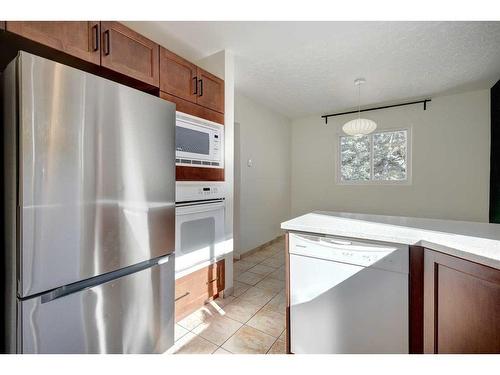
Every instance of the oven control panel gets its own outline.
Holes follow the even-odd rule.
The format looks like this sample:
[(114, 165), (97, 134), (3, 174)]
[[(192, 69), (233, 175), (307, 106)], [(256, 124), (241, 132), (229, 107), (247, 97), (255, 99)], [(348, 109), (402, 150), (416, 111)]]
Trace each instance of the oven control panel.
[(218, 193), (218, 188), (216, 187), (200, 187), (198, 190), (198, 194), (201, 196), (209, 196), (214, 195)]
[(221, 199), (225, 198), (224, 191), (222, 183), (216, 184), (218, 183), (176, 183), (176, 203), (182, 202), (202, 200), (213, 199)]

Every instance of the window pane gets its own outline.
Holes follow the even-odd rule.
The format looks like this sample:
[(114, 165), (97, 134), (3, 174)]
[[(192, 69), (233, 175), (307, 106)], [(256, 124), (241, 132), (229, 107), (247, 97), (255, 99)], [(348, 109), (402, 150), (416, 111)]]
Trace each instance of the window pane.
[(377, 180), (405, 180), (407, 177), (407, 131), (396, 131), (394, 132), (386, 132), (373, 134), (373, 157), (374, 179)]
[(340, 137), (341, 175), (341, 181), (365, 181), (370, 180), (370, 136), (354, 137), (346, 137)]

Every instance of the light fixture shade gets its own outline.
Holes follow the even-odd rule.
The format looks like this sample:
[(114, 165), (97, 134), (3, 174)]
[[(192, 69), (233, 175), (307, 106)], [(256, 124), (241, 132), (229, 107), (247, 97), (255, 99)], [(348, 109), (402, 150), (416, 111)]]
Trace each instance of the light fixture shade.
[(343, 125), (342, 130), (347, 134), (353, 136), (360, 136), (369, 134), (373, 132), (377, 128), (377, 124), (373, 121), (368, 119), (361, 118), (357, 118), (348, 122)]

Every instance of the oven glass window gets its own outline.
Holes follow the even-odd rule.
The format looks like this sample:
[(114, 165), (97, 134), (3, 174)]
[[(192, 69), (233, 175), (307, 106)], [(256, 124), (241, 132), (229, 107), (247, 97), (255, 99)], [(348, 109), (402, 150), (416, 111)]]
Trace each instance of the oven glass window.
[(207, 254), (209, 259), (215, 258), (215, 217), (207, 217), (182, 223), (180, 228), (181, 236), (181, 247), (180, 252), (184, 255), (194, 251), (203, 250), (203, 253)]
[(205, 155), (209, 155), (210, 151), (210, 147), (209, 134), (205, 132), (198, 131), (183, 127), (179, 126), (176, 126), (176, 150), (179, 151)]

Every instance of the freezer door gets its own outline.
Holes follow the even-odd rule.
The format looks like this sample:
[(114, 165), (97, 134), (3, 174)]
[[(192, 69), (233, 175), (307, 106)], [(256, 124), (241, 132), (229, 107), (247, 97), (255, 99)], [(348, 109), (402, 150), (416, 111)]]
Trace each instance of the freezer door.
[(126, 276), (46, 302), (43, 295), (19, 302), (19, 309), (21, 316), (22, 353), (163, 353), (174, 343), (174, 256), (170, 255), (167, 262)]
[(19, 198), (21, 231), (20, 254), (19, 296), (24, 297), (92, 277), (173, 252), (175, 247), (175, 105), (153, 96), (75, 69), (22, 52), (17, 64), (20, 72)]

